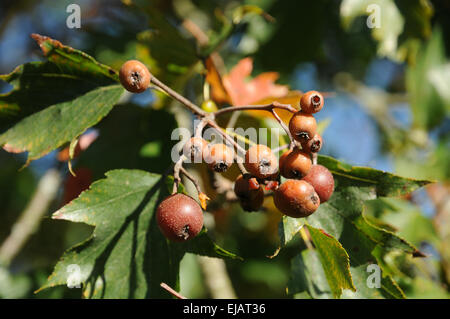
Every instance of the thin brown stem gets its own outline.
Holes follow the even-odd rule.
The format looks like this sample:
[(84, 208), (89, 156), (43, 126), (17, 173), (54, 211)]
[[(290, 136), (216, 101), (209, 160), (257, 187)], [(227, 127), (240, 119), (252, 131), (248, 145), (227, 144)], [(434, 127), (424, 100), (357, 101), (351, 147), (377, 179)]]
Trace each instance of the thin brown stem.
[(192, 112), (196, 115), (200, 117), (206, 117), (208, 113), (204, 111), (199, 107), (166, 85), (156, 78), (157, 77), (152, 76), (151, 79), (151, 83), (153, 84), (162, 90), (167, 94), (184, 105)]
[(288, 111), (292, 113), (294, 113), (298, 112), (298, 110), (288, 104), (283, 104), (276, 102), (272, 102), (272, 103), (264, 105), (259, 105), (237, 106), (233, 106), (221, 109), (211, 114), (215, 115), (213, 116), (218, 116), (223, 114), (225, 113), (238, 111), (245, 110), (262, 110), (271, 111), (274, 109), (283, 109)]
[(195, 178), (195, 177), (190, 174), (185, 168), (181, 166), (180, 168), (180, 172), (193, 183), (199, 195), (200, 194), (202, 193), (200, 186), (198, 182)]
[(276, 112), (275, 109), (271, 109), (271, 112), (274, 117), (286, 133), (288, 135), (290, 142), (294, 141), (293, 137), (289, 129), (282, 119), (279, 116)]
[(187, 158), (183, 155), (182, 154), (180, 158), (175, 164), (173, 170), (174, 182), (173, 186), (172, 195), (178, 192), (179, 185), (181, 181), (180, 174), (180, 170), (182, 169), (182, 165), (183, 161)]
[(235, 150), (242, 152), (244, 155), (245, 153), (245, 149), (244, 149), (228, 134), (222, 131), (222, 129), (218, 126), (216, 122), (212, 120), (210, 120), (206, 123), (213, 128), (218, 132), (230, 143), (237, 149)]
[(160, 282), (160, 286), (167, 291), (172, 295), (177, 298), (180, 299), (187, 299), (187, 298), (176, 291), (168, 285), (167, 284), (162, 282), (161, 284)]

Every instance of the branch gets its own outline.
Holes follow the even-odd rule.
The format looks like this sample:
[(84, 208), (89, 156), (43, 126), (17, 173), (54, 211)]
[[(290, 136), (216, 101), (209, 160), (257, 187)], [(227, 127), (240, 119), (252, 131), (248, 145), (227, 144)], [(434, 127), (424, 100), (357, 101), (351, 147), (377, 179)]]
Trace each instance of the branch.
[(196, 105), (166, 85), (160, 81), (154, 76), (152, 75), (151, 79), (151, 83), (153, 84), (162, 90), (167, 94), (184, 105), (192, 112), (196, 115), (200, 117), (205, 117), (209, 114), (208, 113), (204, 111)]
[(160, 282), (160, 286), (174, 296), (179, 299), (187, 299), (187, 298), (176, 291), (168, 285), (167, 284), (162, 282), (161, 284)]
[(8, 266), (20, 251), (33, 233), (37, 230), (42, 218), (46, 213), (51, 202), (55, 198), (61, 182), (61, 177), (59, 172), (55, 169), (49, 169), (40, 180), (37, 186), (37, 188), (31, 200), (17, 221), (12, 228), (10, 235), (6, 239), (0, 247), (0, 263), (6, 266)]
[(237, 299), (236, 295), (227, 272), (225, 263), (223, 259), (214, 258), (202, 256), (197, 255), (197, 259), (198, 261), (205, 279), (205, 283), (213, 299)]

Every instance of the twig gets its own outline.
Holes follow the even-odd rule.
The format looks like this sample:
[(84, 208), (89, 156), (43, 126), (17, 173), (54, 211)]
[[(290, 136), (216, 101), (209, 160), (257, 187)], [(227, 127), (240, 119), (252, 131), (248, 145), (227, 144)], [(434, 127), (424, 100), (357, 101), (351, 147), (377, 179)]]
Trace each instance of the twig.
[(212, 127), (217, 131), (230, 143), (239, 151), (244, 154), (246, 152), (231, 136), (224, 132), (222, 130), (217, 124), (216, 122), (212, 120), (208, 120), (207, 123), (208, 125)]
[(198, 261), (205, 279), (205, 283), (208, 288), (213, 299), (235, 299), (237, 298), (226, 269), (226, 265), (222, 259), (206, 257), (202, 256), (197, 256)]
[(174, 194), (178, 192), (179, 185), (181, 181), (180, 174), (180, 170), (182, 169), (182, 165), (183, 161), (187, 158), (183, 155), (181, 155), (181, 156), (175, 164), (173, 170), (174, 182), (173, 187), (172, 194)]
[(293, 137), (289, 129), (282, 119), (279, 116), (276, 112), (275, 109), (271, 109), (271, 112), (274, 117), (286, 133), (288, 136), (291, 143), (294, 141)]
[(180, 168), (180, 172), (193, 183), (199, 195), (200, 194), (202, 193), (200, 186), (198, 182), (195, 178), (195, 177), (190, 174), (185, 168), (181, 166)]
[(212, 113), (215, 117), (221, 115), (225, 113), (238, 111), (245, 110), (262, 110), (271, 111), (274, 109), (283, 109), (288, 111), (292, 113), (296, 113), (299, 111), (296, 109), (288, 104), (283, 104), (276, 102), (272, 102), (272, 103), (264, 105), (256, 105), (238, 106), (234, 106), (221, 109), (213, 113)]
[(168, 285), (167, 284), (162, 282), (160, 285), (160, 286), (171, 294), (175, 297), (179, 299), (187, 299), (187, 298), (176, 291)]
[(30, 237), (37, 229), (42, 218), (47, 211), (50, 204), (55, 197), (61, 183), (61, 177), (59, 172), (55, 169), (49, 169), (40, 180), (37, 186), (37, 188), (31, 200), (13, 227), (10, 234), (3, 243), (0, 248), (0, 264), (8, 266), (24, 246)]
[(157, 77), (152, 76), (151, 79), (151, 83), (155, 85), (165, 92), (167, 94), (184, 105), (188, 108), (196, 115), (201, 117), (205, 117), (209, 114), (208, 113), (204, 111), (196, 105), (169, 87), (167, 86), (156, 78)]

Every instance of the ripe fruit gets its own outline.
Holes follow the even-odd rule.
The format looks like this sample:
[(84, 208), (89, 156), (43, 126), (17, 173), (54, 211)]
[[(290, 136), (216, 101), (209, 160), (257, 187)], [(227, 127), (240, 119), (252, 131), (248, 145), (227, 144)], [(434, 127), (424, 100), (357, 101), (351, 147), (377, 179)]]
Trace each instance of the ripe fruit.
[(308, 173), (302, 180), (306, 181), (312, 185), (319, 197), (322, 203), (327, 201), (331, 196), (334, 190), (334, 180), (333, 176), (329, 170), (325, 167), (321, 165), (313, 165)]
[(208, 164), (210, 168), (217, 172), (225, 172), (232, 164), (234, 160), (234, 150), (224, 144), (214, 144), (209, 147), (209, 152), (208, 152), (205, 160)]
[(323, 141), (322, 142), (322, 138), (319, 134), (315, 134), (314, 137), (305, 143), (302, 143), (302, 147), (305, 152), (310, 153), (315, 153), (319, 152), (322, 147)]
[(289, 125), (289, 129), (294, 139), (302, 143), (306, 142), (312, 138), (316, 133), (317, 128), (317, 124), (315, 118), (310, 114), (305, 113), (300, 111), (293, 115), (290, 120)]
[(302, 111), (309, 114), (319, 112), (322, 108), (324, 104), (324, 100), (322, 95), (319, 92), (315, 91), (309, 91), (302, 95), (300, 102), (300, 106)]
[(292, 153), (293, 150), (291, 149), (289, 149), (280, 156), (279, 161), (279, 170), (281, 175), (284, 176), (286, 175), (283, 173), (284, 169), (284, 164), (286, 159), (288, 155)]
[(263, 203), (264, 199), (264, 190), (259, 184), (255, 185), (257, 182), (255, 178), (251, 178), (249, 175), (243, 176), (244, 175), (239, 175), (235, 182), (234, 187), (234, 191), (236, 195), (239, 199), (241, 206), (245, 211), (255, 211), (259, 210)]
[(284, 214), (294, 218), (307, 217), (316, 211), (320, 204), (320, 200), (318, 195), (313, 188), (308, 182), (301, 180), (291, 180), (291, 179), (284, 182), (274, 193), (274, 205)]
[(309, 154), (306, 153), (298, 149), (294, 149), (285, 159), (283, 165), (283, 169), (280, 174), (286, 178), (299, 179), (303, 177), (308, 173), (311, 168), (312, 164)]
[(273, 176), (277, 174), (278, 168), (278, 162), (277, 158), (273, 153), (270, 148), (264, 145), (259, 144), (253, 146), (248, 149), (245, 155), (245, 161), (244, 165), (250, 174), (259, 178), (268, 178)]
[(123, 64), (119, 72), (119, 78), (121, 83), (124, 88), (131, 92), (136, 93), (140, 93), (144, 91), (148, 88), (151, 79), (151, 75), (149, 71), (145, 65), (139, 61), (135, 60), (129, 60)]
[(207, 154), (208, 144), (203, 138), (197, 137), (193, 137), (184, 145), (183, 150), (183, 154), (188, 158), (194, 163), (200, 163)]
[(163, 200), (159, 205), (157, 209), (157, 222), (160, 229), (164, 236), (170, 240), (179, 242), (186, 241), (196, 236), (201, 230), (203, 226), (203, 213), (201, 208), (197, 202), (192, 198), (186, 195), (179, 193), (170, 196)]

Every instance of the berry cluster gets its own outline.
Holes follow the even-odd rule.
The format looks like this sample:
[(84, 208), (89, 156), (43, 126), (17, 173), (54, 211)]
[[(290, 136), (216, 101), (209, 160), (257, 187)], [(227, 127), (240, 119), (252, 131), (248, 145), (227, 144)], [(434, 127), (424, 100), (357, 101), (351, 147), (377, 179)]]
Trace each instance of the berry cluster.
[[(182, 103), (201, 119), (192, 137), (184, 144), (180, 159), (174, 164), (174, 186), (172, 194), (161, 202), (157, 209), (157, 222), (163, 234), (169, 239), (175, 241), (186, 241), (196, 236), (203, 228), (203, 215), (202, 208), (206, 208), (207, 195), (202, 192), (196, 180), (181, 166), (188, 159), (196, 163), (204, 161), (212, 171), (223, 173), (236, 161), (242, 164), (239, 168), (242, 174), (237, 177), (234, 184), (234, 192), (242, 208), (247, 211), (258, 211), (264, 202), (265, 190), (272, 191), (275, 206), (285, 215), (296, 218), (309, 216), (316, 211), (320, 204), (328, 200), (334, 191), (334, 179), (329, 170), (323, 166), (316, 164), (317, 154), (322, 146), (322, 138), (317, 132), (317, 123), (312, 114), (320, 111), (324, 104), (323, 96), (317, 91), (306, 92), (301, 98), (300, 103), (301, 110), (297, 111), (292, 106), (275, 103), (257, 106), (233, 106), (216, 111), (206, 112), (195, 105), (157, 80), (140, 61), (133, 60), (125, 63), (120, 70), (119, 77), (123, 86), (131, 92), (140, 93), (146, 90), (151, 83)], [(233, 138), (222, 131), (215, 121), (215, 117), (227, 112), (237, 111), (244, 109), (257, 109), (270, 111), (283, 127), (291, 139), (288, 150), (279, 159), (269, 147), (259, 144), (252, 146), (246, 151), (235, 142), (231, 147), (223, 143), (211, 144), (201, 137), (203, 128), (209, 126), (217, 130), (229, 142), (234, 142)], [(178, 193), (181, 173), (193, 182), (197, 189), (201, 206), (192, 197)], [(293, 113), (288, 128), (279, 118), (275, 111), (276, 108), (288, 110)], [(287, 179), (280, 185), (281, 176)]]

